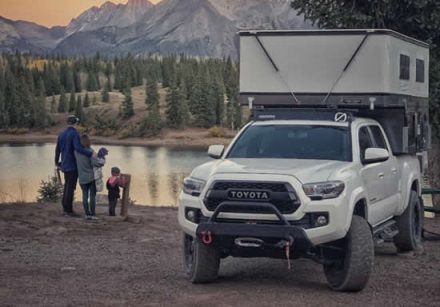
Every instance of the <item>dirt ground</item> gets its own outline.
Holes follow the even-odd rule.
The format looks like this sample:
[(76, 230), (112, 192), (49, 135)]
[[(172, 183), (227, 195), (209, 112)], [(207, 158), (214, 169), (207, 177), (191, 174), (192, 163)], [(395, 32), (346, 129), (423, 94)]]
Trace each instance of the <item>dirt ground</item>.
[[(286, 262), (281, 260), (261, 259), (227, 259), (222, 262), (218, 282), (207, 285), (192, 285), (186, 280), (182, 269), (180, 239), (181, 235), (177, 222), (175, 209), (140, 207), (129, 208), (133, 217), (126, 223), (120, 218), (105, 218), (106, 207), (98, 207), (98, 215), (102, 218), (97, 222), (87, 222), (82, 219), (69, 219), (61, 217), (59, 205), (50, 204), (27, 205), (0, 205), (0, 306), (242, 306), (440, 306), (440, 242), (425, 242), (423, 249), (415, 253), (397, 254), (391, 243), (377, 248), (374, 271), (367, 288), (361, 293), (336, 293), (327, 289), (321, 266), (308, 260), (293, 261), (293, 269), (288, 272)], [(426, 228), (440, 233), (440, 218), (426, 221)]]

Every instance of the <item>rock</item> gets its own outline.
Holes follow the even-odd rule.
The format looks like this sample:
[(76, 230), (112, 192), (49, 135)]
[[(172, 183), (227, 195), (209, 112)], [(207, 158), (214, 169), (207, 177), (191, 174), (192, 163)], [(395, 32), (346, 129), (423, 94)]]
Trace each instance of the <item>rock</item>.
[(58, 235), (66, 232), (67, 230), (67, 228), (60, 226), (49, 226), (51, 227), (46, 227), (41, 229), (36, 232), (39, 235), (46, 235), (44, 236)]
[(69, 272), (74, 271), (77, 269), (74, 267), (62, 267), (61, 270), (63, 272)]

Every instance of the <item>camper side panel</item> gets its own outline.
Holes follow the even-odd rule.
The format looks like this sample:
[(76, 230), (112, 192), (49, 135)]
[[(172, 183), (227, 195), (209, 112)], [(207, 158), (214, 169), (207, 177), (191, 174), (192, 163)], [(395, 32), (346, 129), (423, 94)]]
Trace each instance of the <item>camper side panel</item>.
[[(318, 35), (264, 36), (259, 37), (265, 47), (287, 82), (288, 87), (283, 82), (254, 36), (245, 36), (241, 37), (240, 63), (241, 67), (240, 84), (240, 93), (275, 93), (280, 94), (287, 93), (291, 90), (297, 93), (327, 93), (338, 78), (363, 39), (365, 35)], [(389, 72), (389, 57), (387, 48), (387, 36), (381, 35), (372, 35), (367, 40), (349, 68), (335, 88), (333, 93), (390, 93)]]
[(387, 36), (389, 52), (389, 59), (386, 61), (389, 63), (390, 75), (389, 81), (390, 83), (390, 91), (397, 94), (428, 98), (429, 96), (429, 49), (404, 41), (392, 36)]

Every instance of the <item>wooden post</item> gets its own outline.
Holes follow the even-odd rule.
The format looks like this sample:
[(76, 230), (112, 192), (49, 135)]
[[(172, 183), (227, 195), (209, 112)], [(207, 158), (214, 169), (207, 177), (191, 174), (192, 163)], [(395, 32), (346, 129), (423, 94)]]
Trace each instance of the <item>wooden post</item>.
[(127, 174), (124, 174), (120, 176), (123, 178), (124, 185), (123, 189), (123, 193), (121, 203), (121, 216), (126, 217), (128, 216), (128, 209), (130, 197), (129, 198), (131, 179), (131, 175)]

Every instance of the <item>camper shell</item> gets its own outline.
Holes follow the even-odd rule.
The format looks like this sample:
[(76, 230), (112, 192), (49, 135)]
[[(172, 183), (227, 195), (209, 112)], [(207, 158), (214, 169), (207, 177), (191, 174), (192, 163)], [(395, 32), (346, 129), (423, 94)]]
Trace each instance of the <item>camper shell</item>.
[(330, 108), (350, 111), (355, 116), (375, 119), (382, 125), (388, 137), (394, 154), (425, 154), (430, 144), (429, 107), (429, 45), (391, 30), (381, 29), (367, 29), (363, 30), (315, 30), (293, 31), (240, 31), (240, 100), (242, 105), (248, 105), (254, 109), (285, 108), (299, 108), (313, 111)]

